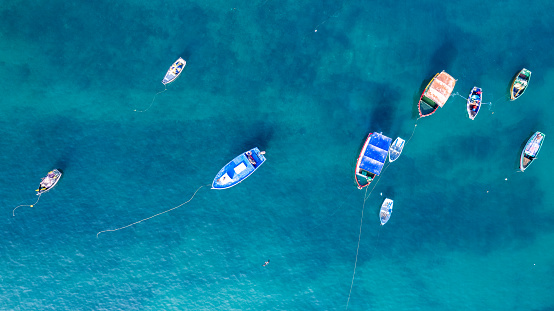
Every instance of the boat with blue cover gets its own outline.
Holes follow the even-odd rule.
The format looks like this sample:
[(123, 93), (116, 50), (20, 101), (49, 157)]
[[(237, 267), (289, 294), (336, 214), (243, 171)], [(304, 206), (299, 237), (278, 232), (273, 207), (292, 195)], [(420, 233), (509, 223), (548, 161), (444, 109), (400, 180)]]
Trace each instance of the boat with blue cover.
[(36, 191), (38, 196), (52, 189), (59, 181), (62, 175), (61, 171), (57, 169), (55, 169), (47, 173), (47, 177), (42, 178), (41, 182), (39, 185), (38, 189)]
[(383, 225), (387, 223), (390, 218), (392, 212), (393, 206), (393, 200), (386, 198), (383, 203), (380, 210), (380, 219), (381, 225)]
[(179, 76), (186, 65), (186, 61), (182, 58), (179, 58), (169, 69), (161, 82), (165, 85), (172, 82)]
[(212, 189), (226, 189), (234, 186), (246, 179), (248, 177), (265, 162), (266, 158), (264, 157), (265, 151), (261, 151), (256, 147), (248, 151), (242, 153), (236, 157), (221, 169), (215, 177), (212, 183)]
[(400, 155), (401, 154), (405, 144), (405, 140), (399, 137), (397, 137), (390, 147), (388, 153), (389, 157), (389, 161), (392, 162), (396, 160)]
[(533, 135), (527, 142), (521, 154), (520, 159), (520, 170), (523, 172), (536, 158), (539, 152), (544, 141), (545, 136), (542, 132), (536, 131)]
[(482, 89), (478, 87), (473, 87), (473, 89), (471, 90), (467, 100), (467, 109), (468, 115), (471, 120), (474, 120), (480, 109), (482, 102)]
[(359, 189), (362, 189), (370, 184), (376, 176), (380, 175), (382, 169), (386, 161), (389, 149), (392, 139), (383, 135), (380, 133), (370, 133), (367, 138), (357, 160), (355, 172), (355, 179)]

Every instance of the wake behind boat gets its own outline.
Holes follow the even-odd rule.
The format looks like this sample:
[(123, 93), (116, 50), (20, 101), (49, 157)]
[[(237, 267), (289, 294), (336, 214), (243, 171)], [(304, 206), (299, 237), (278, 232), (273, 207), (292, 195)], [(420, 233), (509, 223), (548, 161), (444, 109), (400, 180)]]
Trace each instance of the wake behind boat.
[(163, 84), (165, 85), (172, 82), (179, 76), (186, 65), (186, 61), (182, 58), (179, 58), (169, 69), (166, 74), (162, 81)]
[(39, 195), (48, 191), (52, 189), (59, 181), (62, 175), (62, 174), (58, 169), (54, 169), (48, 173), (46, 177), (43, 178), (37, 190), (37, 195)]
[(443, 107), (446, 102), (450, 96), (456, 84), (456, 80), (446, 72), (442, 71), (442, 72), (435, 75), (435, 76), (429, 83), (423, 92), (418, 103), (418, 108), (420, 117), (424, 117), (432, 115), (439, 107)]
[(387, 223), (390, 218), (392, 212), (393, 206), (393, 200), (386, 198), (383, 203), (380, 210), (380, 219), (381, 225), (383, 225)]
[(474, 119), (478, 113), (481, 106), (482, 100), (482, 89), (478, 87), (473, 87), (473, 89), (471, 90), (467, 100), (467, 109), (468, 115), (471, 120), (475, 120)]
[(221, 169), (215, 177), (212, 183), (212, 189), (226, 189), (234, 186), (241, 182), (248, 177), (265, 162), (266, 158), (264, 157), (265, 151), (261, 151), (256, 147), (239, 155)]
[(388, 153), (389, 157), (389, 161), (392, 162), (396, 160), (400, 155), (401, 154), (404, 147), (405, 141), (405, 140), (399, 137), (397, 137), (390, 147)]
[(539, 152), (545, 137), (544, 133), (537, 131), (527, 142), (521, 154), (520, 159), (520, 170), (523, 172), (536, 158)]
[(530, 80), (531, 75), (531, 71), (527, 70), (528, 69), (523, 68), (514, 79), (511, 85), (510, 90), (510, 97), (512, 101), (516, 99), (522, 95), (526, 89)]
[(358, 158), (355, 171), (355, 179), (359, 190), (369, 185), (374, 178), (380, 174), (386, 160), (388, 152), (392, 139), (383, 135), (380, 133), (370, 133), (367, 138)]

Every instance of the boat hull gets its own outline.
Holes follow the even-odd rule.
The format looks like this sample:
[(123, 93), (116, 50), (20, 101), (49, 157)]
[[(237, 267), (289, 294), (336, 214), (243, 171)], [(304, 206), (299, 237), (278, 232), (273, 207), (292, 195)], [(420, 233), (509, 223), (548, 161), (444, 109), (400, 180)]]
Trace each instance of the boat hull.
[(360, 174), (359, 175), (362, 158), (369, 143), (371, 136), (374, 133), (369, 133), (362, 149), (357, 160), (357, 162), (355, 170), (355, 180), (359, 189), (361, 189), (369, 185), (373, 179), (375, 177), (373, 176), (365, 176)]
[[(426, 117), (431, 115), (435, 113), (439, 106), (435, 104), (435, 105), (431, 106), (430, 103), (429, 103), (424, 100), (424, 96), (428, 90), (433, 81), (434, 81), (439, 74), (438, 72), (431, 80), (423, 91), (418, 103), (418, 109), (420, 117)], [(422, 108), (422, 104), (430, 108), (425, 110)]]
[(183, 58), (179, 58), (169, 69), (161, 82), (165, 85), (170, 83), (177, 79), (180, 74), (181, 74), (183, 70), (186, 65), (186, 61)]
[(449, 98), (455, 86), (456, 82), (454, 78), (444, 71), (442, 71), (434, 76), (433, 78), (426, 87), (422, 94), (418, 103), (418, 108), (420, 117), (426, 117), (434, 114), (439, 107), (443, 107)]
[(397, 137), (389, 149), (388, 155), (389, 157), (389, 162), (394, 162), (401, 154), (405, 144), (405, 140), (399, 137)]
[(61, 179), (62, 173), (59, 169), (54, 169), (47, 174), (47, 176), (42, 179), (38, 189), (36, 191), (38, 196), (44, 193), (49, 191), (56, 186), (60, 179)]
[(393, 206), (393, 200), (386, 198), (383, 203), (380, 210), (380, 219), (381, 225), (383, 225), (387, 223), (390, 218), (392, 212)]
[(541, 148), (544, 141), (545, 135), (537, 130), (531, 137), (527, 142), (521, 153), (520, 158), (520, 169), (523, 173), (529, 166), (536, 158)]
[(530, 80), (531, 75), (531, 71), (527, 70), (528, 69), (523, 68), (516, 76), (513, 80), (513, 81), (510, 88), (510, 98), (512, 101), (520, 97), (525, 91), (528, 86), (528, 84)]
[(221, 190), (230, 188), (238, 184), (247, 178), (264, 163), (266, 159), (261, 151), (256, 147), (254, 148), (242, 153), (236, 157), (221, 169), (215, 177), (212, 183), (212, 189)]
[(480, 109), (482, 102), (482, 89), (477, 87), (473, 87), (473, 88), (470, 92), (467, 101), (467, 109), (468, 115), (471, 120), (474, 120)]

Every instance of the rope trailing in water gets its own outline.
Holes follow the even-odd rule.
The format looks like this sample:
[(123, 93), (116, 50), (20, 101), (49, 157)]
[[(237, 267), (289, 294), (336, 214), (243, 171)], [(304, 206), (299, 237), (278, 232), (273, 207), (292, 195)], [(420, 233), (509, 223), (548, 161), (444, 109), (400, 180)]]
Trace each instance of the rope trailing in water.
[(414, 127), (412, 133), (410, 137), (406, 142), (405, 145), (406, 145), (410, 142), (414, 135), (417, 125), (418, 120), (422, 118), (423, 117), (418, 117), (415, 122)]
[(40, 199), (41, 195), (40, 193), (37, 200), (34, 204), (28, 205), (20, 205), (15, 208), (14, 209), (12, 212), (12, 215), (15, 216), (15, 210), (18, 208), (22, 206), (27, 206), (32, 207), (37, 204)]
[(357, 245), (356, 256), (353, 274), (351, 282), (351, 284), (347, 301), (346, 310), (348, 309), (349, 301), (351, 297), (351, 294), (355, 277), (356, 270), (360, 244), (363, 223), (363, 219), (365, 207), (365, 204), (367, 200), (366, 196), (368, 188), (366, 188), (366, 193), (364, 193), (364, 200), (362, 208), (361, 218), (360, 221), (359, 236)]
[(167, 89), (167, 85), (164, 84), (164, 90), (157, 93), (155, 95), (152, 100), (150, 105), (147, 109), (143, 110), (136, 110), (136, 109), (133, 111), (138, 112), (145, 112), (151, 108), (157, 95), (166, 91)]
[(340, 7), (336, 10), (329, 16), (323, 21), (316, 26), (314, 30), (314, 32), (317, 32), (319, 27), (325, 23), (330, 19), (334, 17), (338, 17), (339, 15), (338, 13), (344, 8), (346, 1), (347, 0), (343, 1)]
[(101, 233), (108, 232), (112, 232), (127, 228), (134, 225), (139, 223), (153, 218), (171, 211), (180, 207), (186, 204), (192, 200), (195, 196), (198, 191), (202, 188), (211, 185), (205, 185), (203, 186), (202, 186), (197, 189), (189, 200), (177, 206), (165, 211), (149, 217), (138, 221), (128, 225), (115, 229), (110, 229), (101, 231), (97, 233), (97, 239), (99, 235)]
[(457, 92), (452, 95), (454, 96), (458, 96), (462, 98), (467, 101), (468, 98), (465, 97), (461, 95)]

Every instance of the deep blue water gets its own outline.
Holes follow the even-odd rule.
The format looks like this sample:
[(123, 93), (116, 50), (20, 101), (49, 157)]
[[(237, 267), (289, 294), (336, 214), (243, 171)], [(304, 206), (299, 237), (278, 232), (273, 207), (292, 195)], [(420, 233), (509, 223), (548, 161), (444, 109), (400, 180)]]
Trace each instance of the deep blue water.
[[(365, 191), (356, 190), (353, 175), (355, 161), (368, 132), (378, 131), (390, 137), (411, 138), (399, 159), (385, 169), (365, 205), (356, 274), (348, 306), (349, 310), (554, 310), (554, 239), (552, 138), (554, 134), (551, 88), (554, 83), (552, 1), (487, 3), (482, 1), (367, 3), (352, 1), (211, 1), (207, 2), (7, 1), (0, 6), (0, 159), (4, 166), (0, 190), (0, 310), (345, 310), (353, 272)], [(454, 92), (466, 96), (474, 85), (481, 86), (487, 103), (474, 121), (467, 119), (464, 99), (454, 95), (434, 116), (417, 120), (417, 101), (428, 80), (444, 69), (458, 80)], [(99, 231), (119, 228), (186, 202), (200, 186), (209, 184), (220, 168), (241, 152), (256, 146), (266, 151), (267, 163), (241, 184), (224, 192), (202, 187), (191, 202), (171, 212), (119, 231), (96, 235)], [(525, 173), (515, 173), (522, 146), (536, 129), (548, 136), (539, 157)], [(63, 169), (63, 179), (34, 206), (11, 211), (19, 204), (33, 204), (39, 180), (52, 168)], [(184, 73), (161, 94), (146, 113), (133, 112), (148, 107), (156, 93), (164, 89), (160, 82), (171, 63), (181, 56), (188, 61)], [(529, 88), (516, 102), (507, 101), (509, 82), (523, 66), (533, 72)], [(380, 227), (377, 213), (384, 197), (394, 198), (394, 213), (385, 227)]]

